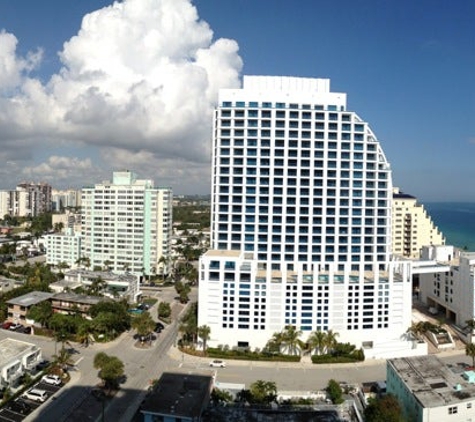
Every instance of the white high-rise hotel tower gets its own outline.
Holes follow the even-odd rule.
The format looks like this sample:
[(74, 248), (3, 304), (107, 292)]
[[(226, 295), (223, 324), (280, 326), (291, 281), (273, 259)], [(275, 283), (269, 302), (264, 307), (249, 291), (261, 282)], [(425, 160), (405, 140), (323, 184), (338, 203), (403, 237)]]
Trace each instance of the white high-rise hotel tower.
[(409, 262), (391, 261), (391, 224), (392, 184), (391, 169), (379, 142), (367, 123), (346, 107), (346, 94), (330, 92), (330, 80), (288, 77), (244, 76), (243, 89), (225, 89), (220, 91), (219, 104), (214, 117), (212, 168), (212, 230), (211, 249), (200, 260), (199, 324), (211, 327), (210, 345), (221, 345), (262, 348), (274, 333), (291, 324), (303, 332), (302, 341), (313, 331), (331, 329), (339, 334), (338, 340), (365, 347), (366, 356), (385, 356), (408, 355), (413, 345), (401, 339), (411, 323), (411, 271)]

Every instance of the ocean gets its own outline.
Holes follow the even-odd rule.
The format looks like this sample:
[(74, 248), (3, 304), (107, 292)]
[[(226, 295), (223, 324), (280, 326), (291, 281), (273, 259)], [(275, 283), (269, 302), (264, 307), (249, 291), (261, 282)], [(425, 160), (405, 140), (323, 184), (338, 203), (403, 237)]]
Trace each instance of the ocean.
[(475, 252), (475, 203), (453, 202), (431, 202), (423, 204), (425, 208), (435, 224), (442, 232), (446, 238), (446, 244), (455, 246)]

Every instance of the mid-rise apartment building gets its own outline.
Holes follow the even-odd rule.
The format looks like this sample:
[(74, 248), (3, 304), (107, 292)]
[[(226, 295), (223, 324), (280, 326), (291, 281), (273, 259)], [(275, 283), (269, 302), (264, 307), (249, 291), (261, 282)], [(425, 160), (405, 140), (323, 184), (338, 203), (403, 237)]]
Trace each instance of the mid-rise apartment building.
[(16, 190), (4, 190), (0, 191), (0, 214), (2, 217), (6, 215), (21, 217), (29, 216), (34, 217), (52, 210), (51, 199), (51, 195), (52, 189), (50, 185), (46, 183), (35, 183), (25, 182), (17, 185)]
[(82, 189), (82, 204), (81, 208), (82, 218), (81, 236), (82, 240), (81, 253), (83, 258), (87, 258), (90, 268), (107, 266), (113, 272), (129, 272), (139, 275), (150, 275), (156, 273), (161, 273), (164, 262), (169, 258), (172, 227), (172, 189), (167, 187), (155, 187), (152, 180), (137, 179), (137, 175), (129, 170), (113, 172), (112, 181), (106, 181)]
[(401, 339), (411, 322), (411, 266), (409, 262), (391, 260), (392, 175), (390, 165), (379, 141), (367, 122), (346, 107), (346, 94), (331, 92), (329, 80), (290, 77), (244, 76), (243, 89), (221, 89), (214, 119), (212, 167), (212, 220), (211, 249), (200, 260), (199, 325), (207, 324), (211, 329), (209, 344), (262, 348), (274, 333), (291, 324), (303, 332), (302, 341), (313, 331), (331, 329), (339, 333), (339, 341), (350, 342), (364, 348), (367, 356), (389, 356), (419, 353)]
[(427, 262), (432, 262), (432, 270), (419, 274), (419, 298), (421, 302), (431, 309), (433, 313), (437, 313), (449, 322), (457, 325), (462, 329), (467, 326), (467, 321), (475, 319), (475, 252), (467, 252), (458, 250), (451, 246), (433, 246), (423, 248), (422, 257)]
[(66, 266), (69, 268), (74, 268), (79, 266), (82, 255), (81, 243), (82, 239), (80, 233), (75, 231), (71, 228), (67, 228), (64, 232), (52, 234), (45, 236), (46, 258), (46, 263), (57, 267)]
[(394, 188), (392, 211), (392, 253), (395, 255), (415, 259), (421, 258), (421, 250), (423, 246), (438, 245), (445, 245), (445, 238), (443, 234), (434, 223), (429, 215), (423, 205), (419, 203), (415, 197), (402, 192), (398, 188)]

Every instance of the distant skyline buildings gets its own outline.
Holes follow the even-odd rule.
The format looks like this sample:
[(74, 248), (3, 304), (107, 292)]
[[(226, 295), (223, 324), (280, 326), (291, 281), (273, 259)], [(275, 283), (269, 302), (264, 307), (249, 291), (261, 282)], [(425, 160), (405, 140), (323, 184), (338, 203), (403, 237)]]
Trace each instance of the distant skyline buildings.
[(7, 215), (18, 217), (34, 217), (52, 210), (52, 186), (46, 183), (22, 182), (17, 185), (15, 190), (0, 190), (0, 215), (2, 219), (6, 214)]

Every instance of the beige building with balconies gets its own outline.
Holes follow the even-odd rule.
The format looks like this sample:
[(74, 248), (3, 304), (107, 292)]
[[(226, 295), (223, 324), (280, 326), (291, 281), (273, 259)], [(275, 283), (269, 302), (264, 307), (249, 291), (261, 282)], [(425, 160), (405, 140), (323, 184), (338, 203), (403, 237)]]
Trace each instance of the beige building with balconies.
[(434, 223), (422, 204), (418, 203), (415, 197), (402, 192), (397, 188), (393, 188), (393, 195), (392, 218), (392, 254), (398, 256), (415, 259), (420, 258), (421, 250), (423, 246), (438, 245), (445, 245), (445, 238), (443, 234)]
[(26, 324), (26, 316), (29, 309), (33, 306), (39, 303), (50, 299), (54, 294), (40, 291), (34, 291), (24, 295), (11, 299), (6, 302), (8, 307), (7, 321), (17, 323)]

